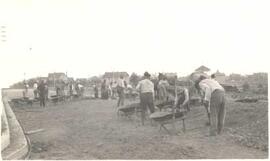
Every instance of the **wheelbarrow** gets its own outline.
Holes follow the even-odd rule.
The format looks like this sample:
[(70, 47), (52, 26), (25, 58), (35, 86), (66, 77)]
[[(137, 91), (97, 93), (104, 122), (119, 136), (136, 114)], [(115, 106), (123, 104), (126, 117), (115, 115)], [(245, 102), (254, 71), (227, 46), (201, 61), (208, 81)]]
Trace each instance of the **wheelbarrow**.
[(134, 103), (121, 107), (119, 107), (117, 111), (117, 116), (120, 116), (122, 114), (127, 117), (129, 118), (138, 111), (139, 108), (140, 110), (140, 103)]
[(186, 129), (185, 123), (186, 115), (187, 112), (185, 111), (177, 111), (173, 112), (174, 110), (172, 111), (164, 111), (156, 112), (150, 115), (150, 118), (156, 122), (160, 125), (160, 130), (159, 130), (160, 132), (162, 128), (163, 129), (170, 134), (172, 133), (167, 129), (168, 128), (164, 125), (171, 124), (173, 126), (175, 133), (176, 131), (175, 123), (178, 121), (182, 121), (183, 131), (184, 133)]
[(52, 102), (55, 104), (59, 103), (57, 102), (65, 101), (65, 96), (56, 95), (52, 95), (51, 98)]
[(159, 110), (162, 111), (164, 109), (172, 108), (172, 107), (174, 103), (174, 101), (172, 100), (164, 102), (159, 102), (156, 104), (156, 108), (157, 106)]

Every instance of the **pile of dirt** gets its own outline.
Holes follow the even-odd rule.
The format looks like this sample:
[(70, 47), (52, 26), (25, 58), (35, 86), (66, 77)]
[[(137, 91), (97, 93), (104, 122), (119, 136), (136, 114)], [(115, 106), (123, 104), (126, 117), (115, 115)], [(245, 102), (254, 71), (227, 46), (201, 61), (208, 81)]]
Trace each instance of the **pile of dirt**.
[(245, 99), (249, 99), (264, 100), (268, 100), (268, 96), (263, 94), (255, 94), (251, 92), (246, 92), (238, 93), (232, 92), (234, 93), (230, 93), (231, 98), (238, 100)]
[(233, 108), (230, 108), (228, 112), (226, 122), (230, 125), (228, 130), (230, 134), (231, 137), (238, 143), (245, 146), (254, 148), (259, 149), (263, 151), (268, 151), (268, 106), (267, 102), (259, 102), (255, 103), (244, 104), (240, 103), (231, 103), (227, 104)]
[(258, 102), (258, 99), (254, 98), (245, 98), (243, 99), (237, 99), (236, 102), (249, 103)]

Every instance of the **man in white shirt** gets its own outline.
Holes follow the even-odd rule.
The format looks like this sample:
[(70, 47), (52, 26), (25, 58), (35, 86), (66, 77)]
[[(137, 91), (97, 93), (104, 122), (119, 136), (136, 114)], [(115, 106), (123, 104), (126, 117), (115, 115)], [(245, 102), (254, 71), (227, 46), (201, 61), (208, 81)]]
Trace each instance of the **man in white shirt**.
[(117, 105), (118, 108), (121, 104), (122, 107), (124, 105), (125, 93), (124, 94), (125, 86), (124, 79), (122, 75), (121, 74), (120, 78), (117, 83), (117, 92), (119, 97)]
[(216, 81), (212, 79), (206, 79), (206, 77), (202, 76), (196, 81), (195, 87), (200, 91), (203, 91), (204, 95), (203, 100), (204, 106), (209, 109), (210, 106), (210, 134), (211, 136), (216, 135), (216, 133), (220, 134), (222, 132), (225, 119), (225, 113), (226, 115), (225, 106), (225, 91), (223, 87)]
[(140, 95), (140, 100), (142, 109), (141, 116), (142, 121), (142, 125), (144, 125), (145, 115), (145, 113), (147, 108), (147, 106), (152, 114), (154, 111), (154, 85), (150, 79), (151, 75), (147, 72), (145, 72), (144, 75), (144, 79), (139, 82), (136, 88), (139, 91)]
[(38, 97), (38, 88), (37, 90), (38, 86), (38, 83), (36, 81), (33, 86), (34, 90), (33, 93), (34, 91), (34, 98), (37, 99)]
[(168, 95), (167, 88), (169, 85), (169, 84), (165, 76), (163, 74), (163, 78), (159, 81), (158, 85), (159, 93), (159, 98), (162, 102), (166, 102), (168, 99)]

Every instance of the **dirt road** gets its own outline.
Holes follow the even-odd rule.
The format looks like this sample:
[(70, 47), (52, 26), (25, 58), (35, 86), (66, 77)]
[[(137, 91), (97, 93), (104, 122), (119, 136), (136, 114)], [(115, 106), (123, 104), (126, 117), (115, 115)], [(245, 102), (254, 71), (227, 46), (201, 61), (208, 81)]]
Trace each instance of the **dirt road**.
[[(230, 125), (229, 123), (223, 135), (214, 137), (207, 137), (208, 130), (205, 124), (207, 118), (203, 107), (194, 107), (188, 115), (186, 123), (186, 133), (182, 133), (182, 123), (178, 122), (177, 127), (178, 135), (172, 136), (168, 135), (165, 131), (159, 131), (159, 126), (152, 126), (149, 121), (143, 126), (140, 125), (139, 121), (135, 116), (130, 120), (126, 118), (118, 118), (116, 114), (116, 107), (115, 109), (116, 100), (86, 100), (82, 101), (72, 102), (47, 107), (42, 109), (36, 105), (29, 107), (24, 106), (13, 108), (18, 118), (26, 131), (43, 128), (45, 131), (29, 135), (32, 145), (31, 159), (176, 159), (225, 158), (268, 158), (268, 152), (244, 146), (237, 143), (233, 140), (229, 131)], [(170, 126), (167, 127), (172, 130)]]

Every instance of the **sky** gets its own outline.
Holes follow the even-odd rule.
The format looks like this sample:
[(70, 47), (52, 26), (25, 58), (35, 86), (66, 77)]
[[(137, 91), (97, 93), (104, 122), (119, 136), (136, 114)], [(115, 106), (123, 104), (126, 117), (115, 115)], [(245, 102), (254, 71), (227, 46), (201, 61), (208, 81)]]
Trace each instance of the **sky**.
[(18, 81), (39, 76), (46, 76), (50, 72), (67, 72), (68, 76), (79, 77), (88, 77), (102, 74), (107, 71), (126, 71), (130, 73), (134, 72), (140, 74), (147, 70), (152, 73), (161, 72), (176, 72), (180, 76), (188, 75), (198, 67), (204, 65), (210, 68), (212, 73), (218, 70), (228, 75), (232, 73), (249, 74), (256, 72), (268, 72), (269, 68), (270, 38), (270, 1), (266, 0), (157, 0), (37, 0), (0, 0), (0, 25), (1, 29), (0, 54), (1, 87), (6, 87)]

